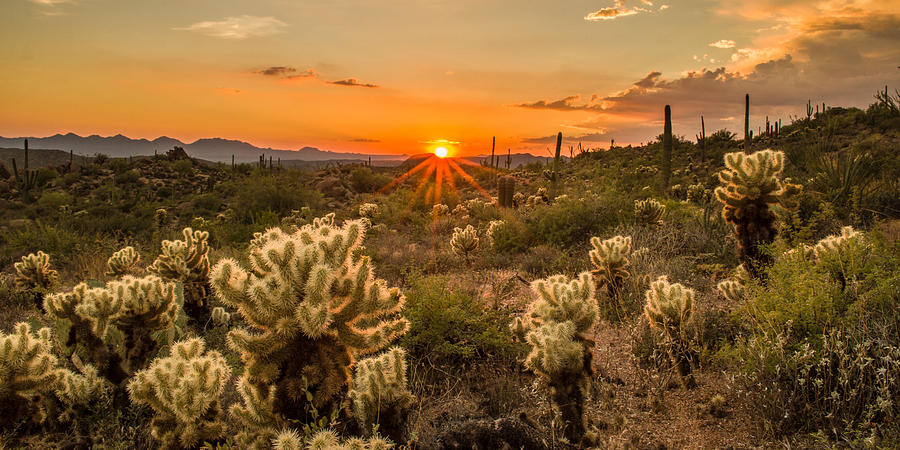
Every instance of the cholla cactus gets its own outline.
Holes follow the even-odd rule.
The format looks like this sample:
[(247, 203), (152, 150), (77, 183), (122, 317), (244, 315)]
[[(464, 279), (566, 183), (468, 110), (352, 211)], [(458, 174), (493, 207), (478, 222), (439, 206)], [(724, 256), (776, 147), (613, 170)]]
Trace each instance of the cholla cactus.
[(518, 208), (526, 205), (526, 203), (527, 199), (525, 194), (520, 192), (516, 192), (513, 196), (513, 207)]
[(491, 247), (494, 247), (495, 243), (494, 238), (495, 234), (501, 227), (505, 225), (505, 221), (501, 220), (492, 220), (489, 224), (485, 234), (486, 239)]
[(457, 216), (466, 216), (470, 213), (467, 207), (461, 203), (460, 203), (452, 210), (451, 214)]
[(165, 279), (183, 282), (185, 296), (184, 309), (188, 316), (201, 322), (208, 318), (209, 311), (208, 304), (209, 291), (208, 280), (210, 265), (208, 256), (209, 248), (207, 241), (209, 236), (208, 232), (186, 228), (182, 232), (185, 240), (164, 240), (161, 245), (161, 253), (147, 269), (150, 273), (154, 273)]
[(58, 279), (58, 275), (57, 271), (50, 268), (49, 255), (39, 250), (35, 255), (34, 253), (21, 257), (22, 261), (14, 264), (16, 275), (14, 279), (14, 283), (18, 288), (28, 290), (44, 291), (50, 288)]
[(814, 255), (818, 260), (833, 259), (840, 259), (841, 255), (849, 251), (853, 246), (858, 245), (862, 240), (862, 235), (851, 226), (846, 226), (841, 229), (840, 234), (829, 236), (819, 241), (813, 249)]
[(154, 223), (157, 229), (161, 229), (164, 228), (168, 221), (168, 214), (166, 210), (162, 208), (160, 208), (155, 211), (154, 218)]
[[(393, 444), (389, 440), (376, 436), (366, 439), (353, 438), (348, 440), (342, 441), (332, 430), (323, 430), (312, 436), (307, 444), (305, 450), (386, 450), (392, 448)], [(281, 447), (287, 450), (293, 450), (293, 447)], [(274, 444), (277, 445), (281, 444), (279, 441)]]
[(464, 257), (467, 264), (470, 262), (469, 255), (478, 248), (479, 240), (477, 236), (477, 232), (472, 225), (467, 225), (465, 229), (455, 227), (450, 242), (451, 249), (456, 254)]
[(724, 280), (718, 283), (717, 288), (727, 300), (735, 303), (743, 301), (747, 293), (747, 283), (749, 283), (749, 275), (745, 268), (741, 265), (736, 270), (735, 276), (730, 279)]
[[(677, 199), (682, 200), (686, 199), (687, 195), (687, 188), (681, 184), (676, 184), (670, 187), (670, 191), (672, 196)], [(675, 175), (677, 176), (679, 171), (677, 169)]]
[(377, 357), (366, 358), (357, 363), (356, 371), (350, 386), (349, 396), (353, 402), (353, 412), (365, 431), (370, 431), (376, 426), (379, 431), (394, 440), (401, 440), (409, 408), (415, 399), (407, 387), (407, 371), (406, 352), (398, 347), (393, 347), (387, 352)]
[(232, 373), (221, 354), (215, 351), (204, 352), (205, 344), (201, 338), (195, 338), (173, 344), (169, 357), (155, 359), (148, 368), (136, 373), (128, 386), (128, 391), (133, 402), (150, 406), (157, 413), (151, 424), (151, 434), (166, 448), (173, 447), (190, 448), (201, 441), (220, 438), (225, 430), (218, 398)]
[(231, 319), (231, 314), (221, 307), (214, 307), (211, 315), (213, 322), (217, 325), (224, 326), (228, 325)]
[(642, 225), (660, 225), (664, 222), (662, 218), (666, 209), (664, 205), (654, 199), (648, 199), (644, 200), (635, 200), (634, 205), (634, 213), (637, 224)]
[(83, 414), (82, 407), (88, 405), (97, 398), (104, 393), (105, 382), (94, 366), (85, 365), (79, 369), (81, 374), (64, 369), (60, 369), (57, 385), (56, 396), (66, 407), (66, 411), (61, 414), (60, 418), (67, 421), (75, 420)]
[(632, 241), (631, 237), (615, 236), (615, 237), (601, 241), (599, 237), (593, 237), (589, 240), (593, 248), (589, 253), (589, 256), (594, 268), (591, 272), (598, 287), (606, 287), (609, 296), (618, 300), (625, 281), (630, 275), (628, 268), (630, 264), (631, 245)]
[(778, 205), (787, 210), (796, 208), (796, 198), (802, 188), (786, 179), (783, 184), (778, 178), (784, 167), (784, 155), (781, 151), (763, 150), (749, 155), (739, 152), (725, 154), (725, 162), (726, 168), (719, 172), (719, 178), (723, 185), (715, 189), (716, 198), (724, 205), (723, 218), (734, 226), (738, 242), (739, 257), (753, 277), (758, 275), (762, 264), (767, 263), (769, 258), (759, 250), (760, 245), (772, 242), (776, 235), (774, 206)]
[(365, 218), (371, 220), (379, 213), (379, 208), (377, 204), (371, 203), (363, 203), (359, 208), (358, 212), (359, 212), (360, 217)]
[(176, 300), (175, 284), (166, 282), (155, 276), (140, 278), (126, 276), (119, 280), (111, 281), (102, 288), (91, 288), (85, 282), (77, 285), (69, 292), (48, 295), (44, 301), (44, 308), (51, 317), (69, 323), (68, 336), (63, 345), (80, 347), (89, 360), (100, 372), (103, 377), (115, 384), (121, 383), (131, 373), (144, 367), (157, 346), (152, 336), (155, 332), (172, 329), (175, 325), (179, 310)]
[(140, 254), (136, 252), (134, 248), (130, 246), (128, 246), (116, 252), (108, 259), (107, 264), (108, 269), (106, 273), (107, 276), (117, 277), (132, 274), (136, 268), (136, 266), (140, 259)]
[(702, 205), (708, 203), (711, 199), (712, 191), (708, 189), (702, 184), (693, 184), (688, 187), (686, 196), (688, 201), (694, 203)]
[(315, 220), (291, 235), (275, 227), (257, 236), (249, 247), (250, 270), (245, 269), (235, 260), (227, 258), (219, 262), (211, 271), (211, 282), (216, 296), (227, 305), (236, 308), (252, 328), (234, 328), (228, 335), (228, 346), (241, 353), (246, 371), (238, 383), (244, 404), (233, 406), (232, 411), (245, 430), (239, 437), (242, 445), (257, 446), (266, 444), (283, 425), (283, 420), (302, 419), (309, 401), (321, 412), (336, 404), (340, 392), (349, 382), (349, 369), (355, 357), (376, 352), (407, 331), (409, 322), (398, 316), (405, 299), (396, 288), (389, 289), (384, 281), (375, 279), (369, 258), (357, 254), (366, 230), (360, 221), (348, 221), (341, 227), (335, 226), (332, 216)]
[(651, 284), (650, 288), (646, 293), (646, 301), (644, 309), (645, 316), (652, 328), (656, 329), (664, 338), (670, 357), (680, 376), (684, 385), (688, 388), (694, 384), (691, 365), (692, 353), (686, 327), (693, 321), (695, 291), (678, 283), (670, 284), (666, 276), (661, 276)]
[(24, 322), (16, 323), (14, 332), (8, 335), (0, 331), (0, 402), (3, 406), (0, 410), (0, 423), (11, 423), (24, 417), (32, 416), (32, 420), (39, 423), (44, 419), (44, 410), (32, 401), (44, 393), (54, 392), (60, 374), (57, 368), (57, 359), (52, 353), (51, 334), (49, 328), (42, 328), (33, 336), (30, 326)]
[(447, 205), (440, 203), (433, 205), (432, 210), (432, 215), (435, 219), (449, 215), (450, 211), (449, 207)]
[(552, 390), (554, 404), (558, 407), (566, 427), (565, 434), (571, 443), (579, 443), (585, 434), (584, 404), (589, 394), (589, 385), (592, 372), (591, 362), (594, 343), (588, 336), (597, 320), (598, 310), (594, 300), (594, 285), (589, 272), (583, 272), (575, 279), (569, 280), (564, 274), (534, 281), (530, 287), (539, 296), (530, 306), (523, 318), (517, 318), (512, 327), (515, 334), (523, 335), (532, 348), (524, 363), (527, 367), (547, 380)]

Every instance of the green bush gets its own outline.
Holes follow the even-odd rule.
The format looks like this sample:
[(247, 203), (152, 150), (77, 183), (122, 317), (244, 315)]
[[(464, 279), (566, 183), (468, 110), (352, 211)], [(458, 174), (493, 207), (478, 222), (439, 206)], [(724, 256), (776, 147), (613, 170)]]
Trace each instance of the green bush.
[(604, 234), (617, 225), (618, 215), (614, 206), (597, 196), (587, 196), (580, 199), (571, 197), (547, 206), (538, 207), (527, 221), (527, 225), (536, 242), (553, 244), (563, 248), (569, 248), (586, 245), (590, 237)]
[(507, 326), (511, 319), (505, 314), (486, 310), (484, 306), (468, 294), (450, 286), (450, 277), (441, 276), (414, 279), (411, 289), (406, 291), (406, 306), (403, 314), (410, 322), (409, 332), (402, 338), (402, 345), (409, 350), (412, 357), (427, 360), (434, 364), (462, 369), (462, 365), (475, 359), (512, 359), (520, 347), (513, 342), (513, 337)]
[(354, 191), (362, 193), (372, 193), (388, 184), (393, 179), (389, 176), (384, 174), (375, 174), (370, 167), (357, 167), (351, 171), (350, 175), (351, 183)]

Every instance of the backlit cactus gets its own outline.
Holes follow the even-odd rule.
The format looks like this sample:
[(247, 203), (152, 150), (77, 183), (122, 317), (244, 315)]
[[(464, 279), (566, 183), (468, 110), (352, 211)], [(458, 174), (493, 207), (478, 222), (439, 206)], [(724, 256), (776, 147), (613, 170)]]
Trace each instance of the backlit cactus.
[(406, 352), (398, 346), (379, 356), (367, 358), (358, 362), (350, 387), (349, 395), (353, 403), (353, 412), (365, 431), (370, 432), (376, 425), (379, 432), (395, 440), (401, 440), (409, 409), (415, 398), (407, 387), (407, 371)]
[[(347, 440), (341, 440), (332, 430), (324, 430), (317, 433), (310, 438), (304, 450), (386, 450), (392, 448), (393, 444), (388, 440), (378, 436), (367, 439), (352, 438)], [(294, 450), (290, 447), (281, 447), (287, 450)], [(275, 442), (276, 446), (282, 443), (283, 442)]]
[(179, 310), (176, 300), (176, 286), (153, 275), (141, 278), (128, 276), (107, 283), (105, 287), (90, 288), (86, 283), (79, 283), (69, 292), (48, 295), (44, 300), (44, 308), (51, 318), (66, 322), (67, 335), (61, 344), (81, 350), (90, 363), (95, 366), (103, 377), (115, 384), (121, 383), (131, 373), (144, 367), (157, 348), (153, 334), (160, 331), (172, 329), (175, 325)]
[(853, 246), (858, 245), (862, 242), (862, 235), (851, 226), (846, 226), (841, 229), (840, 234), (826, 237), (818, 242), (812, 250), (817, 260), (840, 259), (842, 254), (847, 253)]
[(358, 212), (361, 217), (371, 220), (379, 213), (379, 208), (377, 204), (371, 203), (363, 203), (359, 208)]
[(778, 179), (784, 168), (784, 155), (781, 151), (763, 150), (749, 155), (739, 152), (729, 153), (724, 156), (726, 168), (719, 172), (719, 179), (723, 185), (715, 189), (716, 198), (724, 205), (723, 218), (734, 226), (738, 244), (739, 257), (752, 276), (758, 276), (762, 265), (766, 264), (770, 258), (760, 251), (760, 246), (773, 241), (776, 235), (774, 206), (778, 205), (785, 209), (792, 209), (796, 207), (796, 198), (802, 187), (787, 181), (783, 182)]
[(606, 287), (609, 296), (618, 300), (625, 281), (630, 275), (628, 268), (630, 264), (629, 256), (632, 250), (631, 245), (632, 241), (631, 237), (616, 236), (602, 241), (599, 237), (593, 237), (589, 240), (593, 249), (588, 252), (593, 268), (591, 272), (598, 287)]
[(514, 333), (525, 338), (531, 349), (525, 361), (525, 366), (547, 380), (552, 390), (552, 398), (555, 405), (560, 411), (565, 428), (565, 436), (576, 445), (582, 440), (585, 432), (584, 405), (589, 393), (590, 378), (593, 372), (591, 364), (594, 342), (589, 335), (598, 317), (598, 308), (594, 301), (594, 285), (589, 272), (584, 272), (572, 280), (562, 274), (534, 281), (530, 287), (538, 296), (523, 317), (516, 319), (512, 326)]
[(747, 283), (749, 283), (749, 275), (743, 266), (739, 266), (734, 277), (730, 279), (724, 280), (718, 283), (717, 288), (727, 300), (735, 303), (743, 301), (747, 293)]
[(349, 369), (355, 357), (379, 351), (408, 330), (408, 321), (398, 316), (405, 300), (397, 288), (388, 288), (384, 281), (375, 279), (369, 258), (357, 254), (366, 230), (361, 221), (347, 221), (341, 227), (335, 226), (332, 214), (289, 234), (275, 227), (255, 237), (249, 248), (250, 270), (245, 269), (235, 260), (227, 258), (219, 262), (211, 271), (211, 284), (218, 299), (235, 309), (250, 324), (250, 328), (234, 328), (228, 335), (228, 345), (240, 353), (246, 367), (238, 389), (244, 401), (231, 409), (245, 430), (239, 438), (243, 445), (259, 446), (269, 441), (286, 420), (302, 419), (309, 402), (321, 412), (338, 403), (340, 393), (349, 383)]
[(450, 241), (451, 250), (456, 254), (464, 257), (467, 264), (470, 262), (470, 254), (474, 252), (478, 247), (479, 243), (479, 239), (477, 236), (477, 232), (472, 225), (467, 225), (465, 229), (455, 227), (455, 228)]
[(133, 247), (128, 246), (114, 253), (107, 261), (107, 269), (106, 276), (119, 277), (132, 274), (135, 270), (136, 266), (140, 259), (140, 256)]
[(663, 222), (663, 218), (662, 220), (666, 207), (654, 199), (646, 199), (644, 200), (635, 200), (634, 205), (634, 211), (636, 223), (639, 225), (661, 225)]
[(211, 316), (213, 323), (219, 326), (227, 326), (230, 322), (231, 318), (231, 314), (221, 307), (214, 307), (212, 311)]
[(188, 316), (199, 321), (205, 321), (209, 314), (208, 302), (209, 292), (208, 277), (209, 279), (210, 262), (208, 257), (209, 249), (207, 241), (209, 236), (208, 232), (186, 228), (182, 232), (184, 239), (171, 241), (167, 240), (162, 241), (161, 248), (161, 253), (147, 269), (151, 273), (156, 274), (165, 279), (179, 281), (184, 284), (184, 309)]
[(646, 293), (646, 300), (644, 312), (650, 326), (662, 335), (672, 362), (684, 384), (689, 387), (694, 384), (691, 365), (692, 353), (687, 328), (693, 319), (695, 291), (678, 283), (670, 284), (666, 276), (660, 276), (657, 280), (651, 283), (650, 288)]
[(492, 220), (489, 224), (485, 234), (489, 246), (494, 247), (495, 243), (494, 238), (495, 235), (502, 226), (505, 225), (505, 221), (501, 220)]
[(712, 195), (712, 191), (708, 189), (702, 184), (696, 184), (690, 185), (687, 189), (686, 197), (688, 201), (697, 204), (703, 205), (707, 203), (711, 200)]
[(0, 406), (0, 423), (5, 424), (29, 417), (35, 422), (43, 421), (44, 410), (33, 401), (43, 395), (52, 392), (56, 389), (59, 376), (57, 359), (52, 353), (51, 333), (49, 328), (42, 328), (34, 335), (30, 326), (24, 322), (16, 323), (13, 333), (7, 335), (0, 331)]
[(449, 206), (439, 203), (432, 206), (432, 217), (436, 219), (436, 218), (445, 217), (449, 215), (450, 211)]
[(14, 279), (14, 283), (18, 288), (26, 290), (48, 290), (58, 279), (58, 275), (57, 271), (50, 268), (50, 259), (49, 255), (39, 250), (35, 255), (34, 253), (21, 257), (22, 261), (14, 264), (16, 275)]
[(154, 360), (148, 368), (136, 373), (128, 386), (128, 391), (133, 403), (149, 405), (157, 413), (151, 424), (151, 434), (165, 448), (191, 448), (201, 441), (219, 439), (225, 433), (225, 424), (222, 420), (218, 399), (231, 375), (231, 371), (221, 354), (215, 351), (205, 352), (205, 343), (200, 337), (172, 344), (170, 356)]

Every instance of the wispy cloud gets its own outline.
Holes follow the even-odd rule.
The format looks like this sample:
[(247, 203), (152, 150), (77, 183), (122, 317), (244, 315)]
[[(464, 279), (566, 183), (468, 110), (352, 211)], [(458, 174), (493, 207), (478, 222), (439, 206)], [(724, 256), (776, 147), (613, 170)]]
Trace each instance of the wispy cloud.
[(721, 39), (721, 40), (714, 42), (709, 44), (710, 47), (720, 48), (721, 49), (728, 49), (733, 48), (736, 46), (736, 42), (732, 40)]
[[(641, 0), (640, 3), (644, 6), (637, 6), (629, 7), (624, 0), (615, 0), (613, 6), (599, 9), (586, 15), (584, 19), (588, 21), (600, 21), (613, 20), (620, 17), (636, 15), (640, 13), (653, 12), (653, 10), (649, 8), (653, 6), (653, 2), (648, 0)], [(661, 11), (669, 8), (669, 5), (664, 4), (657, 9)]]
[(374, 84), (364, 83), (355, 78), (348, 78), (342, 80), (332, 81), (328, 81), (327, 84), (337, 85), (342, 86), (361, 87), (370, 88), (378, 88), (379, 86)]
[(323, 80), (319, 74), (315, 69), (311, 68), (301, 71), (294, 67), (290, 66), (271, 66), (266, 68), (253, 71), (252, 73), (269, 77), (277, 78), (281, 80), (292, 80), (311, 79), (318, 80), (326, 84), (340, 86), (360, 87), (369, 88), (379, 88), (378, 84), (364, 83), (355, 78), (349, 78), (333, 81)]
[(381, 141), (377, 139), (363, 138), (353, 138), (355, 139), (350, 139), (349, 142), (362, 143), (377, 143), (381, 142)]
[(175, 28), (175, 30), (184, 31), (192, 31), (209, 36), (218, 38), (239, 40), (254, 37), (268, 36), (282, 32), (287, 25), (286, 23), (273, 17), (261, 17), (246, 15), (235, 17), (230, 16), (220, 21), (206, 21), (198, 22), (186, 27)]

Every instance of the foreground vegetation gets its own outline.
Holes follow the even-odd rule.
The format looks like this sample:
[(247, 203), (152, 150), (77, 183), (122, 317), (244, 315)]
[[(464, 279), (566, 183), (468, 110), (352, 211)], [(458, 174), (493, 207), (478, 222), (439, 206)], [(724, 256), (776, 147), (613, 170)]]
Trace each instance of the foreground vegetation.
[(834, 108), (741, 143), (724, 129), (694, 143), (666, 134), (646, 146), (581, 152), (569, 162), (507, 170), (469, 169), (475, 181), (500, 198), (488, 198), (458, 175), (451, 189), (413, 178), (378, 193), (406, 168), (337, 167), (313, 173), (259, 166), (204, 165), (175, 153), (136, 160), (96, 158), (81, 166), (44, 167), (0, 181), (0, 405), (0, 443), (8, 447), (374, 448), (403, 444), (413, 448), (744, 447), (777, 445), (894, 447), (900, 444), (900, 243), (900, 109), (887, 94), (866, 110)]

